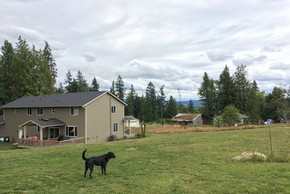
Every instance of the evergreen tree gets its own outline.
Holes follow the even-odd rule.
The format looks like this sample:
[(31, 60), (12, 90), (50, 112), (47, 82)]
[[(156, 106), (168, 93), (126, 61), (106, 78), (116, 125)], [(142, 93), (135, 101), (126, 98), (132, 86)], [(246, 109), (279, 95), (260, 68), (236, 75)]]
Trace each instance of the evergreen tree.
[(167, 118), (171, 118), (177, 115), (177, 103), (175, 99), (174, 100), (173, 96), (170, 96), (168, 103), (166, 107), (165, 116)]
[(50, 85), (50, 89), (54, 88), (55, 82), (56, 84), (57, 71), (56, 64), (54, 59), (52, 55), (52, 51), (50, 47), (50, 46), (46, 40), (45, 42), (45, 46), (43, 52), (44, 62), (46, 69), (50, 70), (46, 72), (46, 76), (48, 80), (47, 86), (48, 85)]
[(192, 100), (189, 100), (188, 107), (187, 107), (189, 112), (192, 113), (196, 112), (195, 111), (195, 108)]
[(218, 106), (218, 111), (222, 111), (225, 107), (229, 105), (234, 104), (235, 94), (235, 89), (232, 77), (230, 75), (229, 70), (227, 66), (226, 65), (222, 73), (220, 74), (219, 79), (217, 82), (217, 86)]
[(77, 83), (77, 92), (85, 92), (89, 90), (88, 84), (87, 83), (85, 79), (80, 70), (78, 70), (77, 75), (76, 81)]
[(13, 69), (16, 71), (14, 62), (15, 56), (14, 50), (12, 44), (6, 40), (5, 40), (4, 44), (1, 49), (2, 55), (0, 55), (0, 94), (1, 92), (0, 99), (0, 105), (2, 105), (14, 100), (18, 97), (16, 93), (17, 89), (14, 84), (17, 81), (15, 73)]
[(78, 72), (76, 78), (73, 78), (72, 74), (71, 73), (69, 69), (66, 75), (66, 78), (65, 83), (67, 86), (65, 87), (66, 91), (71, 93), (78, 92), (84, 92), (89, 90), (88, 85), (85, 79), (80, 70)]
[(62, 94), (60, 93), (65, 93), (65, 88), (64, 88), (62, 83), (60, 81), (58, 88), (57, 86), (56, 93)]
[(54, 92), (54, 88), (56, 73), (55, 64), (52, 56), (50, 50), (49, 46), (47, 42), (46, 43), (44, 50), (36, 50), (34, 44), (31, 49), (26, 41), (19, 36), (18, 41), (15, 48), (13, 48), (12, 44), (5, 40), (4, 44), (1, 48), (0, 69), (1, 67), (0, 80), (0, 89), (2, 94), (0, 98), (0, 104), (4, 104), (11, 101), (15, 100), (23, 96), (39, 95), (43, 95), (50, 94)]
[(70, 70), (68, 70), (68, 72), (66, 74), (66, 78), (64, 83), (66, 84), (65, 90), (68, 92), (73, 92), (72, 84), (73, 80), (73, 78)]
[(91, 86), (90, 91), (99, 91), (100, 86), (99, 85), (99, 84), (94, 76)]
[(149, 82), (149, 83), (146, 89), (145, 103), (144, 112), (144, 118), (146, 122), (153, 122), (157, 120), (157, 105), (156, 94), (155, 87), (152, 82)]
[(209, 78), (206, 72), (205, 72), (203, 77), (203, 81), (200, 87), (199, 89), (198, 87), (198, 94), (202, 102), (202, 111), (205, 116), (209, 118), (213, 118), (213, 117), (216, 113), (216, 89), (215, 85), (214, 80)]
[(244, 114), (248, 114), (250, 111), (249, 103), (251, 96), (251, 85), (247, 78), (247, 73), (246, 66), (244, 65), (239, 65), (236, 70), (234, 74), (234, 78), (233, 78), (235, 86), (236, 91), (235, 100), (235, 107), (239, 110)]
[(115, 93), (115, 82), (113, 80), (112, 83), (110, 90), (110, 94), (111, 92), (113, 95), (117, 95)]
[(115, 95), (120, 99), (124, 101), (125, 93), (124, 83), (120, 75), (119, 74), (116, 82), (115, 85)]
[(178, 103), (177, 107), (178, 113), (188, 113), (189, 112), (187, 106), (183, 105), (185, 104), (179, 103)]
[(135, 102), (136, 94), (133, 84), (131, 84), (130, 92), (128, 93), (126, 101), (127, 105), (125, 108), (125, 113), (126, 115), (130, 115), (134, 116), (135, 108), (134, 106)]
[(162, 85), (160, 88), (159, 93), (157, 97), (157, 102), (158, 100), (157, 104), (158, 108), (158, 115), (160, 115), (161, 123), (163, 126), (164, 122), (163, 118), (164, 116), (165, 100), (166, 97), (164, 91), (164, 87), (166, 86)]
[(134, 117), (139, 118), (141, 122), (145, 120), (144, 116), (144, 112), (145, 100), (144, 96), (139, 97), (136, 93), (136, 95), (134, 103)]

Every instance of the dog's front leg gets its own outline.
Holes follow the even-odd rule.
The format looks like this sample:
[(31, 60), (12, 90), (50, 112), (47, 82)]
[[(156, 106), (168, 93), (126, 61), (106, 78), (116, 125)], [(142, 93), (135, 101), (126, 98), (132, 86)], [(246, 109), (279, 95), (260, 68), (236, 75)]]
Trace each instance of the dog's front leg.
[(105, 174), (106, 176), (106, 165), (102, 166), (102, 174)]

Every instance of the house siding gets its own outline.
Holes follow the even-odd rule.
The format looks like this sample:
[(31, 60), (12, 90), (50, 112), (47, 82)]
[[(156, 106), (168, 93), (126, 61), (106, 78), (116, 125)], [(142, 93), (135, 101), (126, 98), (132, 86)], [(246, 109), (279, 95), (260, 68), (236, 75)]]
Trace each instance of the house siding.
[[(106, 93), (101, 93), (94, 98), (88, 99), (85, 105), (84, 103), (78, 105), (78, 115), (74, 116), (70, 114), (70, 109), (69, 105), (62, 107), (60, 104), (55, 107), (42, 107), (43, 113), (42, 115), (37, 115), (37, 109), (42, 103), (38, 101), (39, 97), (32, 97), (36, 99), (35, 106), (33, 101), (28, 98), (27, 102), (36, 107), (31, 107), (32, 111), (32, 115), (27, 115), (27, 103), (19, 103), (19, 100), (12, 105), (2, 106), (5, 115), (4, 124), (0, 125), (0, 136), (9, 136), (10, 140), (18, 140), (19, 136), (25, 133), (19, 133), (24, 131), (24, 127), (26, 130), (26, 135), (30, 137), (33, 136), (37, 136), (40, 140), (40, 133), (38, 133), (38, 126), (33, 123), (29, 123), (30, 120), (34, 121), (38, 119), (46, 119), (55, 118), (63, 122), (68, 126), (73, 126), (77, 127), (77, 137), (87, 137), (85, 140), (86, 143), (95, 143), (109, 140), (110, 136), (116, 135), (118, 139), (124, 138), (124, 124), (123, 126), (124, 110), (126, 104), (110, 93), (104, 92)], [(66, 128), (64, 125), (58, 127), (60, 130), (60, 135), (65, 136)], [(43, 131), (43, 137), (49, 137), (49, 131), (46, 127)], [(118, 126), (118, 131), (114, 133), (113, 128), (115, 122)], [(116, 109), (116, 113), (111, 113), (111, 108), (114, 105)], [(86, 92), (79, 95), (86, 97)], [(43, 97), (42, 101), (47, 102), (45, 97)], [(15, 111), (18, 106), (26, 108), (19, 108)], [(63, 95), (60, 99), (64, 100)], [(50, 102), (54, 99), (49, 98)], [(25, 124), (24, 126), (20, 127), (18, 126)], [(58, 100), (54, 101), (58, 103)], [(74, 99), (76, 99), (74, 95)]]
[[(108, 141), (111, 135), (116, 135), (118, 139), (123, 138), (124, 132), (122, 120), (124, 115), (124, 105), (113, 97), (109, 95), (104, 95), (92, 102), (86, 107), (87, 111), (87, 143), (94, 143), (99, 142)], [(113, 130), (113, 123), (118, 123), (118, 132), (114, 133)], [(117, 113), (111, 113), (111, 106), (115, 106)]]
[[(78, 116), (70, 116), (70, 107), (65, 107), (63, 108), (55, 108), (55, 112), (53, 115), (51, 112), (51, 108), (43, 108), (43, 115), (36, 115), (37, 108), (32, 108), (32, 115), (27, 115), (27, 108), (18, 108), (18, 113), (16, 114), (14, 108), (9, 109), (5, 109), (5, 123), (3, 128), (0, 132), (0, 136), (9, 136), (11, 140), (15, 139), (16, 140), (18, 139), (18, 135), (19, 129), (22, 129), (18, 126), (28, 121), (43, 118), (56, 118), (66, 123), (67, 126), (78, 126), (78, 137), (84, 137), (84, 130), (85, 124), (84, 120), (85, 112), (83, 108), (79, 107), (78, 110)], [(39, 133), (37, 133), (37, 126), (34, 125), (26, 127), (27, 136), (39, 136)], [(65, 135), (65, 127), (61, 127), (60, 130), (61, 135)], [(45, 129), (43, 132), (44, 136), (48, 136), (48, 131)]]

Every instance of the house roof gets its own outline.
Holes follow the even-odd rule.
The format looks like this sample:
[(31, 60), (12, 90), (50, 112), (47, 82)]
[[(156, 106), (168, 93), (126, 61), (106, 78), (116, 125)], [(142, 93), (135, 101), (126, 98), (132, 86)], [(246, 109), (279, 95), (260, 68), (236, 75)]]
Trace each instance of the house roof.
[(88, 104), (95, 99), (107, 93), (108, 94), (114, 97), (124, 104), (126, 105), (125, 103), (112, 94), (108, 92), (103, 91), (99, 91), (97, 92), (85, 92), (69, 93), (55, 94), (44, 96), (28, 96), (20, 98), (14, 101), (0, 107), (1, 108), (3, 109), (8, 108), (36, 108), (55, 107), (74, 107), (84, 106)]
[(239, 118), (242, 119), (246, 119), (250, 117), (239, 113)]
[(140, 120), (130, 115), (129, 116), (125, 116), (123, 119), (124, 121), (133, 120)]
[(192, 114), (180, 113), (178, 114), (171, 119), (171, 121), (176, 121), (174, 122), (183, 121), (192, 121), (198, 117), (202, 115), (200, 114)]
[(36, 125), (42, 128), (48, 127), (65, 126), (66, 124), (62, 121), (59, 120), (55, 118), (50, 118), (48, 119), (42, 119), (30, 120), (20, 125), (19, 127), (22, 127), (26, 125)]

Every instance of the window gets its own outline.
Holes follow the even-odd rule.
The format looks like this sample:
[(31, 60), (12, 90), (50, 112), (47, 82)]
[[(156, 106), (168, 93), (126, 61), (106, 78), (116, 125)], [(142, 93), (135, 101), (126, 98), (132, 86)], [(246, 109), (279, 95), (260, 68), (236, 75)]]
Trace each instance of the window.
[(15, 108), (15, 114), (18, 114), (18, 110), (19, 109)]
[(76, 107), (71, 107), (70, 110), (70, 115), (73, 116), (78, 116), (78, 108)]
[(43, 115), (43, 108), (37, 108), (37, 113), (35, 114), (39, 115)]
[(118, 132), (118, 123), (113, 123), (113, 132)]
[(111, 113), (116, 113), (116, 106), (111, 106)]
[(51, 108), (51, 113), (54, 114), (55, 114), (55, 108), (53, 108), (55, 107)]
[(27, 115), (32, 115), (32, 108), (28, 108), (27, 111)]
[(77, 127), (75, 126), (66, 126), (66, 136), (75, 137), (77, 136)]

